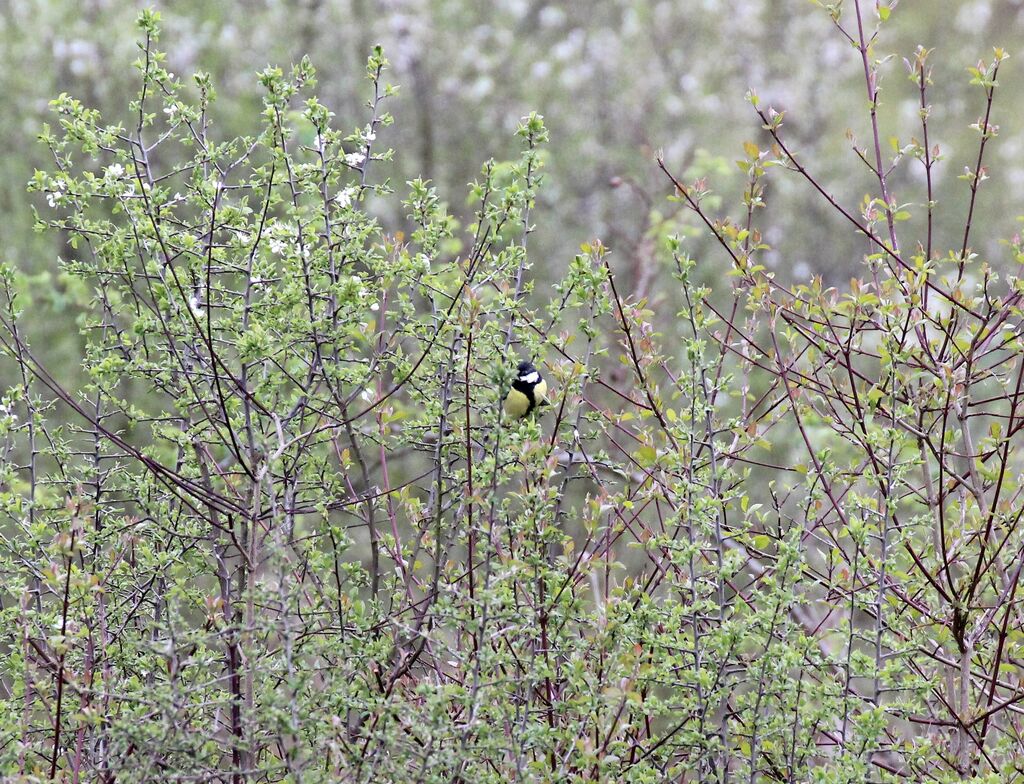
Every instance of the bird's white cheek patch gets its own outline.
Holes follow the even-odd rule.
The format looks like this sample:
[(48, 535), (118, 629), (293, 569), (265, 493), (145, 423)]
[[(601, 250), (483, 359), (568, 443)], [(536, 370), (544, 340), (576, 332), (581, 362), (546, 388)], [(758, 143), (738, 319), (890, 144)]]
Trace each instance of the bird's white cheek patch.
[(527, 384), (536, 384), (540, 380), (540, 376), (537, 371), (533, 371), (523, 376), (519, 376), (521, 381)]

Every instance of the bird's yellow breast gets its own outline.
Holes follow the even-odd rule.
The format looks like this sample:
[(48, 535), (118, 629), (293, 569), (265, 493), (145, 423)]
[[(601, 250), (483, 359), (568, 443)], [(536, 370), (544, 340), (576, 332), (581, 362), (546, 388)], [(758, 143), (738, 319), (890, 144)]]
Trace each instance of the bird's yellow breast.
[(546, 381), (542, 378), (534, 387), (533, 391), (536, 405), (539, 405), (546, 399), (547, 385)]
[(506, 414), (514, 418), (518, 418), (522, 417), (529, 411), (531, 404), (529, 397), (521, 391), (511, 388), (504, 401), (504, 409)]

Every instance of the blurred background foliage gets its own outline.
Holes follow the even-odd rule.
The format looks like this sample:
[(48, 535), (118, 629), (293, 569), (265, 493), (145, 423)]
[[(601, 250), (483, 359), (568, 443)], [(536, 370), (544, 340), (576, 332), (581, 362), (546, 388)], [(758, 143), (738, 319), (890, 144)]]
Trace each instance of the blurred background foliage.
[[(723, 273), (710, 237), (664, 199), (670, 191), (653, 158), (662, 149), (669, 167), (691, 179), (704, 176), (725, 205), (738, 205), (744, 177), (735, 164), (745, 140), (766, 145), (759, 122), (744, 96), (749, 87), (786, 115), (786, 133), (803, 161), (842, 202), (854, 209), (873, 188), (873, 177), (851, 148), (868, 143), (868, 112), (850, 112), (866, 89), (858, 53), (835, 31), (826, 11), (807, 0), (614, 0), (567, 2), (536, 0), (235, 0), (177, 0), (163, 7), (167, 68), (185, 77), (198, 70), (210, 71), (218, 94), (215, 133), (227, 138), (248, 132), (261, 103), (256, 73), (268, 64), (289, 65), (308, 53), (319, 72), (318, 94), (344, 128), (362, 120), (365, 57), (375, 43), (383, 44), (401, 92), (390, 108), (399, 122), (382, 133), (382, 143), (398, 151), (387, 172), (396, 184), (420, 176), (434, 180), (456, 215), (468, 215), (465, 187), (486, 159), (515, 157), (514, 125), (532, 109), (543, 114), (552, 138), (530, 248), (537, 285), (559, 277), (582, 241), (599, 236), (612, 250), (611, 263), (637, 296), (648, 296), (668, 318), (675, 310), (659, 240), (671, 232), (693, 233), (690, 249), (707, 280)], [(107, 121), (125, 120), (137, 83), (135, 13), (146, 4), (116, 0), (5, 0), (0, 5), (0, 127), (6, 150), (0, 161), (3, 256), (28, 274), (34, 303), (25, 322), (33, 342), (51, 362), (80, 356), (75, 303), (83, 298), (57, 274), (57, 257), (69, 252), (57, 233), (34, 234), (32, 208), (47, 210), (44, 200), (28, 198), (24, 187), (35, 169), (52, 165), (36, 137), (49, 118), (48, 101), (64, 91), (99, 109)], [(985, 107), (981, 89), (970, 86), (966, 68), (1001, 45), (1015, 55), (1024, 29), (1023, 0), (906, 0), (894, 8), (875, 47), (877, 58), (892, 56), (882, 68), (882, 132), (890, 144), (903, 145), (920, 132), (916, 90), (902, 61), (919, 45), (934, 49), (931, 136), (945, 157), (937, 169), (937, 249), (958, 247), (969, 187), (958, 177), (977, 155), (977, 133), (969, 128)], [(785, 278), (846, 282), (865, 252), (864, 243), (802, 182), (779, 171), (771, 178), (762, 223), (769, 267)], [(976, 219), (975, 249), (997, 265), (1007, 255), (999, 240), (1013, 234), (1024, 187), (1024, 75), (1016, 58), (1002, 68), (994, 118), (1001, 135), (986, 154), (990, 174)], [(911, 223), (922, 221), (923, 168), (908, 157), (889, 180), (899, 203), (908, 203)], [(404, 216), (382, 214), (385, 224), (400, 230)]]

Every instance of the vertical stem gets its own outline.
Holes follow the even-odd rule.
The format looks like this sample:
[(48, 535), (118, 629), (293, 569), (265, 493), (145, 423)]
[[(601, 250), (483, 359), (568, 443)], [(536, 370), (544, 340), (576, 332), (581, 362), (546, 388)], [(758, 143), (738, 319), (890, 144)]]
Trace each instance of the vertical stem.
[(75, 521), (73, 521), (70, 535), (69, 552), (66, 559), (66, 572), (63, 593), (61, 620), (61, 627), (62, 649), (58, 659), (55, 714), (52, 749), (49, 778), (55, 780), (58, 760), (60, 751), (60, 737), (62, 721), (63, 697), (65, 674), (65, 662), (67, 646), (66, 637), (70, 598), (70, 582), (73, 563), (73, 554), (76, 537)]
[(886, 214), (888, 230), (892, 249), (895, 253), (899, 254), (899, 245), (896, 234), (891, 200), (885, 171), (883, 165), (877, 114), (877, 71), (871, 66), (868, 53), (870, 46), (865, 36), (860, 4), (860, 0), (855, 0), (858, 34), (858, 50), (861, 56), (870, 108), (870, 114), (874, 148), (876, 173), (879, 183), (881, 196), (886, 205)]
[[(472, 354), (473, 330), (472, 314), (468, 328), (464, 376), (466, 465), (467, 471), (467, 496), (465, 504), (465, 510), (467, 522), (467, 532), (468, 590), (470, 602), (470, 617), (475, 620), (474, 570), (476, 533), (474, 529), (473, 512), (474, 505), (473, 464), (471, 437), (471, 385), (470, 370)], [(474, 634), (474, 648), (476, 648), (476, 638)]]

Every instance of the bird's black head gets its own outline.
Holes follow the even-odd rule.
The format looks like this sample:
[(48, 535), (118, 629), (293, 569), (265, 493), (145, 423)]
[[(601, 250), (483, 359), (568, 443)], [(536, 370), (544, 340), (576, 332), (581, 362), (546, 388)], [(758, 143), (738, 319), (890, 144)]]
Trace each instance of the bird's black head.
[(524, 376), (536, 370), (532, 362), (524, 360), (524, 361), (519, 362), (517, 369), (518, 376)]

